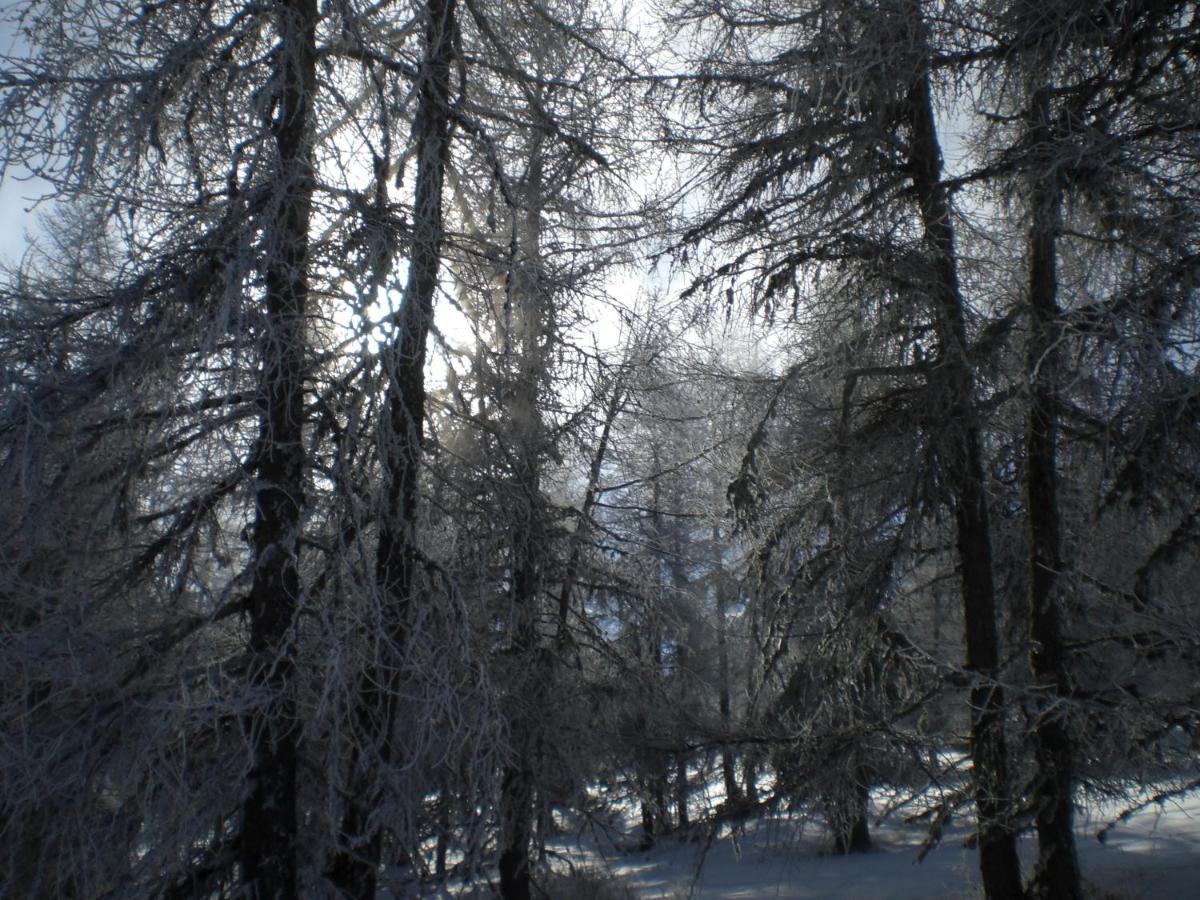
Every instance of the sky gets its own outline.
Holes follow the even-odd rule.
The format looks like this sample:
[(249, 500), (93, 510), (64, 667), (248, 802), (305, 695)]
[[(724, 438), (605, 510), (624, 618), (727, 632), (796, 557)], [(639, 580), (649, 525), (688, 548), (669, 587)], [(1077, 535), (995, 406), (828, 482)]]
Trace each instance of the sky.
[(33, 209), (34, 203), (44, 192), (45, 185), (37, 181), (20, 179), (10, 171), (0, 183), (0, 260), (9, 264), (19, 263), (31, 237), (35, 236), (38, 229), (38, 220), (45, 206)]
[[(30, 210), (35, 201), (46, 193), (46, 184), (28, 178), (26, 173), (18, 169), (7, 171), (0, 180), (0, 263), (14, 264), (19, 262), (28, 244), (30, 236), (36, 233), (38, 213)], [(0, 56), (15, 55), (21, 51), (24, 45), (16, 34), (10, 19), (18, 7), (27, 5), (23, 3), (0, 2)], [(0, 58), (0, 73), (5, 66)]]

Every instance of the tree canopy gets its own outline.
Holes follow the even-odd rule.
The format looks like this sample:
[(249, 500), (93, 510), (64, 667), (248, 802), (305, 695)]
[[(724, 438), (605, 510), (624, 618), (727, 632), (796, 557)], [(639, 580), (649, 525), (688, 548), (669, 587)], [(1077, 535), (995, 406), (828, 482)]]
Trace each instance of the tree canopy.
[[(873, 790), (924, 800), (930, 853), (951, 814), (970, 813), (988, 899), (1084, 897), (1072, 816), (1083, 798), (1153, 781), (1165, 796), (1198, 789), (1200, 615), (1194, 590), (1200, 534), (1200, 18), (1185, 0), (675, 0), (626, 8), (584, 0), (42, 0), (3, 7), (12, 47), (0, 59), (0, 178), (36, 177), (45, 212), (25, 254), (0, 273), (0, 891), (11, 897), (357, 897), (421, 895), (453, 880), (517, 900), (552, 894), (551, 835), (633, 809), (640, 848), (784, 809), (822, 821), (835, 854), (870, 849)], [(1023, 877), (1016, 842), (1034, 832), (1038, 863)]]

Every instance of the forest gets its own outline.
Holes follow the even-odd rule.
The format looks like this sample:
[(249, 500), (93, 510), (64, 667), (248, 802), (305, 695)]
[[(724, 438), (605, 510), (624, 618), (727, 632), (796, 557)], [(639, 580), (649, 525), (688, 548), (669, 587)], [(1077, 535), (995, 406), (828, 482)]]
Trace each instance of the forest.
[(1089, 895), (1074, 819), (1091, 797), (1125, 809), (1200, 793), (1200, 9), (1190, 0), (142, 0), (24, 0), (0, 6), (0, 175), (41, 218), (0, 274), (0, 894), (14, 898), (381, 898), (459, 890), (511, 900), (567, 897), (553, 839), (626, 814), (630, 851), (715, 835), (774, 814), (814, 821), (829, 855), (869, 853), (881, 815), (908, 816), (933, 854), (952, 820), (967, 822), (986, 900), (1075, 900)]

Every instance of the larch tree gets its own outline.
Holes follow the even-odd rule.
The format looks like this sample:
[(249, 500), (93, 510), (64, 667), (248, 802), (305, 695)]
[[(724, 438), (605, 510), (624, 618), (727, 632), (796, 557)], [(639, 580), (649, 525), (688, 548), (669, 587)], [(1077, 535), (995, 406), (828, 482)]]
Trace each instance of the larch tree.
[[(435, 298), (443, 285), (477, 338), (465, 373), (457, 350), (449, 353), (450, 412), (463, 416), (462, 429), (480, 429), (479, 443), (494, 457), (478, 472), (489, 505), (502, 504), (509, 539), (488, 549), (506, 555), (512, 666), (496, 665), (497, 685), (514, 699), (496, 710), (512, 744), (500, 748), (509, 761), (501, 778), (501, 885), (507, 896), (529, 896), (538, 747), (548, 744), (530, 711), (540, 705), (527, 688), (548, 688), (541, 626), (553, 559), (554, 516), (541, 483), (570, 423), (550, 422), (552, 366), (570, 353), (565, 336), (583, 280), (600, 272), (613, 240), (589, 224), (602, 209), (603, 173), (622, 166), (626, 149), (613, 140), (617, 95), (613, 70), (620, 69), (622, 27), (582, 3), (500, 5), (474, 1), (431, 5), (425, 13), (425, 55), (417, 67), (415, 204), (407, 278), (394, 316), (395, 334), (383, 351), (387, 411), (378, 428), (385, 497), (379, 516), (378, 570), (381, 646), (378, 666), (363, 671), (362, 731), (371, 750), (353, 762), (355, 783), (368, 785), (396, 762), (396, 699), (402, 679), (422, 678), (407, 662), (418, 639), (406, 622), (423, 617), (426, 574), (437, 568), (437, 557), (424, 549), (417, 507), (425, 478), (426, 361)], [(370, 896), (386, 826), (372, 811), (378, 800), (357, 811), (348, 804), (344, 835), (349, 850), (333, 863), (334, 877), (356, 896)], [(477, 486), (447, 484), (449, 491), (475, 491)], [(518, 680), (508, 685), (504, 670)]]
[[(666, 6), (671, 53), (642, 49), (623, 12), (586, 0), (49, 0), (5, 5), (14, 44), (0, 59), (0, 168), (37, 177), (50, 213), (23, 260), (0, 275), (0, 893), (26, 897), (408, 895), (452, 879), (493, 882), (511, 900), (555, 892), (554, 829), (640, 804), (643, 847), (788, 806), (823, 818), (837, 853), (867, 849), (874, 787), (886, 783), (925, 799), (933, 782), (952, 785), (928, 811), (930, 851), (951, 814), (973, 806), (986, 896), (1081, 897), (1074, 807), (1087, 792), (1128, 796), (1131, 773), (1168, 794), (1196, 789), (1200, 413), (1199, 16), (1187, 0), (678, 0)], [(649, 260), (656, 295), (682, 271), (689, 285), (671, 300), (627, 301), (620, 281)], [(678, 166), (679, 230), (648, 201)], [(1022, 830), (1037, 832), (1038, 863), (1024, 885), (1015, 849)]]
[[(683, 244), (727, 249), (729, 260), (701, 276), (703, 283), (736, 293), (744, 290), (756, 307), (820, 308), (821, 295), (811, 267), (858, 273), (870, 292), (855, 301), (859, 317), (898, 310), (895, 329), (879, 328), (888, 354), (879, 366), (847, 367), (842, 376), (849, 397), (859, 381), (878, 380), (918, 395), (915, 436), (931, 509), (944, 505), (952, 511), (970, 679), (971, 742), (982, 876), (989, 898), (1022, 896), (1012, 815), (989, 505), (975, 364), (971, 354), (973, 310), (964, 283), (951, 190), (944, 172), (936, 109), (954, 101), (955, 75), (933, 65), (953, 50), (955, 20), (929, 19), (920, 3), (706, 4), (681, 4), (676, 19), (704, 42), (706, 52), (691, 60), (694, 74), (682, 79), (692, 117), (680, 123), (681, 140), (694, 139), (701, 155), (715, 199), (683, 237)], [(753, 454), (737, 495), (752, 498)]]
[[(370, 283), (392, 260), (384, 250), (402, 239), (398, 210), (376, 203), (370, 150), (407, 134), (406, 114), (387, 88), (408, 84), (410, 73), (398, 60), (407, 32), (394, 4), (238, 3), (102, 4), (55, 2), (8, 12), (27, 45), (3, 62), (4, 156), (51, 183), (59, 209), (76, 211), (87, 228), (5, 281), (6, 311), (15, 329), (5, 364), (25, 372), (6, 409), (6, 477), (23, 486), (15, 523), (73, 507), (98, 537), (81, 541), (83, 576), (52, 590), (60, 598), (24, 620), (21, 647), (77, 616), (96, 651), (85, 658), (68, 642), (59, 661), (45, 660), (47, 678), (80, 673), (74, 692), (90, 699), (91, 725), (71, 727), (80, 749), (44, 753), (7, 795), (42, 805), (59, 791), (94, 795), (92, 828), (71, 816), (30, 818), (29, 828), (52, 829), (14, 846), (61, 848), (65, 864), (46, 867), (39, 878), (86, 896), (155, 882), (193, 891), (239, 882), (255, 897), (296, 896), (319, 876), (301, 860), (301, 845), (336, 846), (338, 825), (311, 813), (326, 786), (298, 782), (302, 736), (323, 733), (322, 678), (337, 674), (318, 661), (311, 573), (331, 566), (305, 534), (321, 517), (313, 498), (324, 495), (313, 442), (330, 432), (329, 390), (345, 385), (347, 339), (327, 324), (356, 282)], [(49, 740), (66, 719), (37, 715), (32, 695), (15, 694), (11, 750)], [(43, 441), (84, 481), (28, 468)], [(52, 571), (31, 560), (10, 576), (15, 598), (32, 598), (31, 581)], [(61, 347), (52, 366), (28, 353), (48, 338)], [(122, 834), (102, 859), (87, 846), (112, 829)], [(122, 661), (108, 676), (93, 678), (107, 656)], [(19, 655), (5, 663), (41, 682)], [(133, 734), (140, 735), (139, 763), (128, 766)], [(109, 461), (96, 468), (87, 457), (102, 446)], [(57, 890), (34, 878), (29, 891)], [(100, 506), (83, 502), (83, 483)]]
[[(1194, 271), (1194, 183), (1185, 170), (1195, 155), (1196, 114), (1186, 49), (1197, 25), (1185, 4), (1011, 4), (984, 7), (989, 30), (998, 37), (983, 70), (992, 81), (982, 100), (991, 114), (990, 147), (980, 174), (1005, 186), (1009, 215), (1026, 230), (1025, 287), (1017, 307), (1025, 326), (1024, 499), (1029, 531), (1028, 622), (1035, 711), (1031, 729), (1036, 763), (1031, 785), (1040, 859), (1029, 889), (1034, 897), (1078, 897), (1082, 892), (1072, 827), (1078, 753), (1073, 740), (1081, 719), (1074, 672), (1083, 656), (1070, 647), (1087, 604), (1079, 580), (1087, 571), (1072, 535), (1090, 527), (1071, 497), (1073, 466), (1084, 466), (1090, 440), (1077, 417), (1085, 407), (1099, 411), (1080, 388), (1107, 382), (1102, 391), (1124, 392), (1132, 383), (1185, 376), (1195, 322)], [(1173, 446), (1165, 458), (1176, 460), (1125, 495), (1144, 499), (1159, 477), (1173, 482), (1192, 437), (1161, 420), (1149, 430)], [(1132, 449), (1117, 438), (1114, 464)], [(1113, 359), (1128, 359), (1128, 373), (1112, 372)], [(1129, 341), (1143, 344), (1129, 357)]]
[[(1071, 821), (1079, 763), (1068, 736), (1083, 723), (1109, 719), (1094, 704), (1117, 701), (1121, 688), (1092, 688), (1112, 642), (1155, 643), (1148, 635), (1099, 637), (1093, 623), (1100, 609), (1133, 623), (1115, 607), (1138, 571), (1155, 569), (1167, 596), (1189, 528), (1191, 429), (1185, 425), (1195, 307), (1192, 284), (1194, 114), (1187, 77), (1195, 19), (1179, 4), (826, 4), (685, 3), (675, 6), (675, 22), (702, 47), (676, 80), (689, 104), (678, 131), (712, 193), (681, 240), (680, 251), (717, 259), (699, 273), (695, 292), (737, 299), (792, 328), (803, 351), (786, 367), (731, 491), (800, 591), (813, 591), (812, 573), (852, 573), (844, 603), (882, 596), (893, 627), (918, 581), (938, 558), (958, 575), (964, 619), (973, 767), (985, 888), (990, 896), (1020, 896), (1022, 889), (1013, 832), (1027, 814), (1037, 828), (1041, 858), (1030, 887), (1036, 895), (1079, 895)], [(1156, 538), (1097, 573), (1078, 537), (1146, 502), (1154, 508)], [(1018, 689), (1035, 757), (1027, 781), (1032, 803), (1018, 807), (1007, 770), (1021, 758), (1003, 733), (1015, 707), (1003, 697), (1006, 681)], [(1001, 663), (1000, 625), (1028, 627), (1008, 638), (1028, 650), (1030, 676)], [(821, 542), (840, 547), (861, 565), (823, 570)], [(1016, 577), (997, 547), (1010, 547), (1020, 527), (1025, 573)], [(928, 655), (900, 630), (885, 627), (885, 646)], [(952, 559), (944, 555), (940, 510), (953, 511)], [(1169, 511), (1152, 499), (1169, 482), (1183, 503)], [(952, 687), (960, 677), (937, 662), (932, 673)], [(1079, 480), (1107, 499), (1090, 508)], [(1027, 593), (1024, 606), (999, 602), (1013, 590)], [(806, 479), (823, 485), (795, 506)], [(1158, 458), (1160, 469), (1150, 478), (1139, 457)], [(868, 558), (891, 561), (871, 579)], [(1121, 703), (1123, 722), (1142, 718)]]

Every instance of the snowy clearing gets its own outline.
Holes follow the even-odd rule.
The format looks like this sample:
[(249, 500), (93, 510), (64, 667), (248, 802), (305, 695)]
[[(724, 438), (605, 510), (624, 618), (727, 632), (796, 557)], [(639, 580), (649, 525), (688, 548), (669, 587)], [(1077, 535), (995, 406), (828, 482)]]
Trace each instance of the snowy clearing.
[[(645, 853), (621, 850), (636, 843), (637, 830), (628, 818), (627, 831), (592, 828), (583, 837), (568, 836), (550, 844), (558, 872), (585, 872), (571, 898), (673, 900), (691, 897), (730, 900), (818, 900), (905, 900), (982, 897), (976, 851), (965, 845), (975, 826), (969, 814), (957, 817), (946, 829), (942, 842), (919, 864), (916, 858), (927, 833), (921, 824), (904, 824), (902, 813), (889, 816), (873, 827), (874, 852), (840, 858), (827, 854), (828, 836), (817, 817), (782, 814), (745, 822), (741, 827), (721, 826), (720, 835), (710, 841), (666, 839)], [(1196, 795), (1149, 806), (1111, 829), (1102, 843), (1095, 835), (1125, 808), (1117, 803), (1093, 804), (1079, 811), (1077, 821), (1081, 866), (1092, 897), (1108, 900), (1153, 900), (1196, 897), (1200, 876), (1200, 796)], [(489, 885), (455, 886), (425, 895), (435, 897), (491, 897)], [(1030, 834), (1021, 843), (1022, 861), (1031, 868), (1036, 844)], [(884, 797), (875, 796), (876, 809), (882, 808)]]

